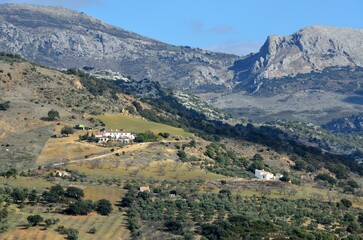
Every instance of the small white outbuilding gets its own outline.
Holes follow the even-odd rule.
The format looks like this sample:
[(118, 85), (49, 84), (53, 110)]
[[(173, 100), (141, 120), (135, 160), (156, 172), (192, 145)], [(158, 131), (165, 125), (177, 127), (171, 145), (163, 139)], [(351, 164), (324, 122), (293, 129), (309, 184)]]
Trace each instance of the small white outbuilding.
[(255, 169), (255, 177), (258, 177), (256, 178), (267, 180), (276, 179), (273, 173), (266, 171), (262, 169), (262, 170)]

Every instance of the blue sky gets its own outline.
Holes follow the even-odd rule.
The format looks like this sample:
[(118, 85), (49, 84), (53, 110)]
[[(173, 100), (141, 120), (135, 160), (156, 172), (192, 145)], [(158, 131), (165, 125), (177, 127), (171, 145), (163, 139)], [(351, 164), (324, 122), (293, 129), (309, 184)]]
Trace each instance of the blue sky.
[(342, 1), (332, 0), (306, 0), (302, 1), (286, 0), (252, 0), (248, 1), (240, 0), (44, 0), (0, 1), (0, 3), (28, 3), (44, 5), (59, 5), (77, 10), (98, 18), (106, 22), (143, 35), (176, 45), (186, 45), (194, 47), (237, 54), (241, 55), (258, 51), (268, 35), (288, 35), (304, 27), (314, 24), (342, 27), (363, 28), (363, 0), (346, 0)]

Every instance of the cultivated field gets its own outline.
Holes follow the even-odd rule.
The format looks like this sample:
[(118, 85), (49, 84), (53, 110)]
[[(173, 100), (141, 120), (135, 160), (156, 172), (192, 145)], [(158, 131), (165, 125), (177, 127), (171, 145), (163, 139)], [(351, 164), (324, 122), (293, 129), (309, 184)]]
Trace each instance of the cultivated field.
[[(46, 213), (39, 211), (33, 207), (30, 209), (26, 209), (22, 210), (21, 214), (16, 214), (16, 219), (10, 219), (9, 223), (13, 223), (10, 230), (0, 236), (3, 240), (38, 240), (42, 239), (61, 240), (65, 239), (65, 235), (60, 235), (55, 229), (59, 226), (63, 226), (67, 228), (76, 228), (79, 232), (79, 239), (95, 240), (104, 239), (129, 239), (129, 232), (126, 227), (126, 221), (125, 223), (124, 213), (117, 212), (113, 213), (108, 216), (102, 216), (95, 213), (92, 213), (86, 216), (73, 216), (50, 213)], [(27, 228), (27, 229), (21, 226), (27, 223), (26, 217), (33, 214), (41, 214), (44, 219), (49, 218), (58, 218), (60, 221), (56, 225), (52, 226), (45, 230), (43, 226), (39, 226)], [(94, 234), (87, 233), (92, 227), (96, 228), (97, 232)]]
[(221, 179), (225, 179), (225, 176), (220, 175), (206, 171), (196, 166), (193, 166), (188, 163), (182, 163), (176, 162), (172, 160), (166, 160), (164, 161), (153, 162), (142, 164), (135, 164), (128, 162), (122, 163), (118, 168), (110, 167), (108, 161), (104, 162), (97, 167), (93, 168), (87, 164), (82, 165), (74, 164), (67, 166), (68, 169), (73, 170), (77, 170), (82, 173), (84, 173), (88, 176), (93, 176), (99, 178), (111, 178), (132, 179), (136, 178), (141, 179), (150, 179), (169, 180), (173, 179), (178, 180), (197, 179), (214, 180)]
[(184, 137), (192, 135), (186, 132), (182, 129), (159, 123), (149, 121), (139, 118), (137, 118), (120, 114), (107, 114), (103, 115), (100, 115), (96, 117), (105, 123), (107, 129), (122, 129), (133, 132), (139, 133), (147, 131), (151, 131), (157, 134), (161, 132), (167, 132), (174, 136), (182, 136)]

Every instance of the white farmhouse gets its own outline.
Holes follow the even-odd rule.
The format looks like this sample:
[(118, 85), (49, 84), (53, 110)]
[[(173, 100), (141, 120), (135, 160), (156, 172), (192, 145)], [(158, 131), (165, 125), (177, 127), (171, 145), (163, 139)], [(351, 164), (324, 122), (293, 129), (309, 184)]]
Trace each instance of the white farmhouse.
[(95, 137), (99, 139), (101, 143), (105, 143), (109, 141), (110, 140), (114, 141), (118, 141), (125, 144), (130, 143), (135, 139), (135, 135), (127, 131), (122, 131), (115, 129), (117, 130), (103, 131), (102, 135), (96, 135)]
[(255, 169), (255, 177), (258, 177), (256, 178), (267, 180), (276, 179), (274, 175), (273, 174), (273, 173), (263, 170), (261, 170)]

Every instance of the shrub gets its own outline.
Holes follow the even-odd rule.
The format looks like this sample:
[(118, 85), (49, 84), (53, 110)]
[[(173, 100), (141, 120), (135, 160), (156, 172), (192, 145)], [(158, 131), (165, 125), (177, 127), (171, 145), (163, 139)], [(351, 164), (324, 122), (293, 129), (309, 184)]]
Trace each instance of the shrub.
[(187, 158), (187, 154), (184, 152), (186, 151), (180, 150), (177, 151), (177, 156), (181, 159), (186, 159)]
[(93, 202), (90, 200), (81, 201), (83, 200), (78, 200), (74, 203), (71, 203), (65, 211), (67, 213), (71, 215), (86, 215), (92, 211), (94, 207)]
[(166, 229), (174, 234), (181, 235), (183, 232), (183, 227), (181, 223), (181, 222), (174, 220), (169, 220), (165, 222), (164, 225)]
[(341, 199), (341, 203), (347, 208), (353, 207), (352, 206), (352, 202), (350, 200), (346, 199)]
[(0, 104), (0, 111), (5, 111), (10, 107), (9, 104), (10, 103), (8, 100), (7, 102), (1, 103)]
[(327, 174), (320, 174), (316, 176), (315, 179), (318, 180), (322, 180), (334, 185), (335, 183), (336, 185), (336, 180), (331, 176)]
[(27, 217), (27, 221), (28, 221), (30, 225), (35, 226), (39, 224), (41, 222), (43, 222), (44, 218), (39, 215), (31, 215)]
[(72, 127), (68, 126), (64, 126), (61, 130), (61, 134), (64, 135), (68, 136), (69, 134), (73, 134), (74, 131)]
[(96, 206), (95, 208), (98, 213), (102, 215), (110, 215), (108, 214), (112, 212), (112, 209), (113, 211), (112, 205), (110, 201), (105, 199), (100, 199), (102, 200), (97, 201)]
[(53, 110), (53, 109), (49, 111), (48, 114), (48, 118), (50, 121), (54, 121), (56, 119), (60, 118), (59, 112), (55, 110)]

